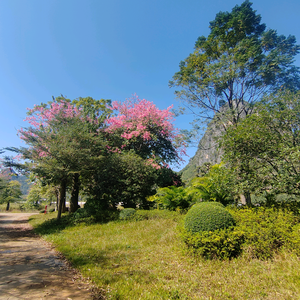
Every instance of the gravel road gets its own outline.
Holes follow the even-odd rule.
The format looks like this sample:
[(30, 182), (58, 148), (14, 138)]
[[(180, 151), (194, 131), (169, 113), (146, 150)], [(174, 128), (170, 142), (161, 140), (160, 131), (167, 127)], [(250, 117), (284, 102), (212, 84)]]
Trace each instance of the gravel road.
[(77, 272), (69, 266), (59, 253), (55, 251), (51, 245), (35, 235), (28, 223), (28, 217), (33, 214), (24, 213), (0, 213), (0, 300), (31, 299), (31, 300), (44, 299), (67, 299), (71, 300), (98, 299), (102, 299), (95, 296), (94, 289), (91, 284), (85, 282)]

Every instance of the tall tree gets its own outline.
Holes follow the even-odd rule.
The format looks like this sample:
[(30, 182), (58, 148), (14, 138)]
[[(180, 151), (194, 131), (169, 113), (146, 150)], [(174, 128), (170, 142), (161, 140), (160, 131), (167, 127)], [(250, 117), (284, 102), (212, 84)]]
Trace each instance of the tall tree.
[(3, 186), (1, 187), (0, 192), (0, 203), (6, 203), (6, 211), (9, 211), (10, 207), (10, 203), (15, 202), (21, 199), (22, 192), (21, 191), (21, 185), (18, 181), (12, 180), (8, 182)]
[(175, 92), (178, 98), (201, 119), (212, 119), (215, 115), (225, 129), (230, 124), (236, 124), (244, 116), (252, 113), (254, 104), (265, 94), (285, 88), (296, 90), (300, 88), (299, 68), (294, 65), (294, 58), (299, 52), (300, 47), (296, 43), (295, 36), (288, 36), (278, 35), (276, 31), (271, 29), (266, 30), (266, 25), (261, 23), (261, 17), (252, 8), (252, 3), (247, 0), (240, 5), (235, 6), (231, 12), (220, 12), (210, 24), (210, 33), (208, 37), (200, 36), (195, 44), (195, 51), (179, 64), (180, 70), (175, 74), (170, 82), (170, 87), (178, 87), (182, 89)]
[(78, 108), (67, 99), (60, 97), (51, 102), (37, 106), (28, 111), (30, 115), (26, 120), (30, 122), (30, 127), (20, 131), (21, 138), (25, 141), (29, 148), (21, 148), (20, 151), (25, 159), (29, 161), (24, 167), (33, 172), (48, 184), (60, 185), (60, 197), (58, 211), (58, 218), (59, 220), (65, 199), (67, 186), (73, 183), (72, 187), (71, 211), (76, 211), (78, 207), (79, 175), (86, 175), (89, 171), (93, 167), (106, 151), (101, 138), (101, 132), (96, 131), (102, 126), (103, 120), (102, 115), (94, 113), (91, 117), (86, 111), (88, 104), (82, 98)]
[(101, 210), (104, 204), (114, 206), (117, 202), (122, 202), (125, 207), (133, 207), (137, 206), (147, 208), (150, 203), (146, 201), (146, 197), (154, 194), (156, 186), (180, 185), (180, 178), (169, 168), (168, 163), (180, 161), (182, 156), (185, 152), (185, 145), (181, 136), (173, 125), (173, 115), (170, 111), (171, 108), (163, 110), (158, 109), (153, 103), (144, 99), (133, 98), (122, 103), (113, 101), (111, 109), (116, 113), (106, 120), (107, 127), (103, 129), (107, 135), (108, 144), (107, 149), (111, 154), (99, 167), (98, 171), (95, 175), (94, 181), (86, 183), (90, 191), (90, 195), (94, 195), (92, 199), (88, 200), (89, 205), (95, 210)]
[(296, 93), (288, 92), (282, 92), (276, 95), (273, 95), (267, 98), (262, 102), (258, 112), (244, 119), (236, 126), (229, 129), (223, 137), (221, 144), (224, 151), (224, 158), (235, 174), (236, 182), (236, 186), (242, 191), (255, 192), (259, 193), (266, 191), (276, 194), (281, 193), (295, 194), (300, 195), (299, 183), (300, 181), (300, 115), (300, 92)]

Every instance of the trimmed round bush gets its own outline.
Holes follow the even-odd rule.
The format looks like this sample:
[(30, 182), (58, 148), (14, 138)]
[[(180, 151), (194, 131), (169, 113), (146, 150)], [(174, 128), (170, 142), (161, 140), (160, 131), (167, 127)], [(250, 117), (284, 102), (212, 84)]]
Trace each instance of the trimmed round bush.
[(214, 202), (202, 202), (204, 203), (199, 203), (192, 206), (192, 207), (188, 212), (185, 218), (184, 222), (184, 226), (186, 230), (193, 233), (207, 231), (215, 231), (215, 230), (228, 228), (236, 224), (235, 223), (234, 219), (230, 213), (224, 208), (219, 205), (211, 204)]
[(122, 220), (128, 220), (133, 218), (136, 213), (136, 210), (133, 208), (124, 208), (124, 209), (120, 211), (119, 218)]
[(214, 201), (210, 201), (212, 202), (202, 202), (199, 204), (206, 205), (212, 205), (220, 207), (225, 208), (225, 207), (222, 203)]

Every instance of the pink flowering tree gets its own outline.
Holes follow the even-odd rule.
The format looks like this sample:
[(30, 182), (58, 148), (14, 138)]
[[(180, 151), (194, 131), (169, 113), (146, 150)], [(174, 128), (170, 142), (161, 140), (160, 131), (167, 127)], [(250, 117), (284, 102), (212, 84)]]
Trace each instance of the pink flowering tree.
[(116, 115), (106, 120), (107, 127), (106, 132), (110, 133), (113, 140), (114, 148), (111, 149), (112, 151), (119, 152), (126, 150), (134, 150), (134, 152), (144, 159), (146, 159), (149, 164), (158, 169), (171, 163), (180, 161), (185, 153), (185, 144), (182, 137), (174, 126), (174, 114), (170, 111), (172, 107), (162, 110), (158, 109), (153, 103), (144, 99), (136, 99), (130, 99), (123, 103), (117, 102), (112, 103), (112, 110), (116, 111)]
[[(122, 201), (132, 206), (136, 203), (145, 205), (146, 196), (155, 193), (155, 185), (166, 186), (179, 183), (180, 179), (173, 177), (172, 171), (168, 167), (168, 163), (180, 162), (182, 156), (185, 152), (185, 145), (180, 135), (173, 125), (173, 115), (169, 109), (160, 110), (151, 102), (139, 99), (129, 100), (123, 103), (113, 102), (112, 104), (107, 100), (95, 100), (91, 98), (80, 98), (73, 102), (60, 96), (47, 104), (38, 105), (28, 111), (28, 116), (25, 120), (29, 123), (30, 127), (21, 129), (19, 133), (21, 139), (25, 141), (27, 146), (20, 149), (23, 158), (27, 161), (22, 167), (35, 174), (43, 183), (59, 186), (60, 192), (58, 215), (59, 220), (65, 201), (66, 190), (70, 186), (71, 194), (71, 212), (77, 211), (78, 203), (78, 197), (79, 189), (83, 187), (85, 191), (90, 197), (92, 210), (97, 206), (103, 208), (114, 207), (116, 201)], [(117, 114), (111, 115), (113, 109)], [(172, 180), (166, 180), (167, 176)]]
[[(90, 103), (84, 101), (81, 97), (77, 103), (72, 103), (67, 99), (60, 97), (47, 104), (38, 105), (28, 111), (29, 116), (25, 119), (30, 125), (30, 127), (21, 129), (19, 132), (20, 138), (30, 147), (21, 149), (22, 157), (30, 162), (25, 164), (25, 168), (34, 173), (45, 182), (54, 185), (60, 185), (60, 197), (58, 213), (58, 220), (65, 202), (66, 189), (70, 184), (71, 188), (71, 199), (70, 208), (72, 212), (76, 211), (78, 207), (78, 199), (80, 184), (79, 176), (84, 176), (90, 172), (91, 168), (99, 162), (107, 152), (107, 148), (103, 146), (103, 140), (99, 137), (101, 132), (96, 131), (102, 126), (103, 120), (101, 112), (95, 110), (88, 112), (88, 107)], [(95, 104), (102, 105), (105, 100), (93, 100)], [(105, 113), (106, 115), (107, 109), (105, 104)], [(91, 102), (91, 97), (87, 99)]]

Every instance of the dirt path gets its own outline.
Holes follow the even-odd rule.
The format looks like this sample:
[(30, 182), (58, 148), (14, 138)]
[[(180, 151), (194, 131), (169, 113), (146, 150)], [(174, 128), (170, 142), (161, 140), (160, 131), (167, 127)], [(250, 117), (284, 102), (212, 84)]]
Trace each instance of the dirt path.
[(100, 299), (93, 295), (93, 290), (92, 286), (82, 280), (80, 276), (72, 268), (68, 267), (66, 263), (52, 247), (47, 243), (33, 234), (30, 226), (27, 221), (31, 214), (21, 213), (0, 213), (0, 299), (12, 300), (19, 299), (31, 299), (35, 300), (42, 299), (71, 299), (75, 300), (92, 299)]

